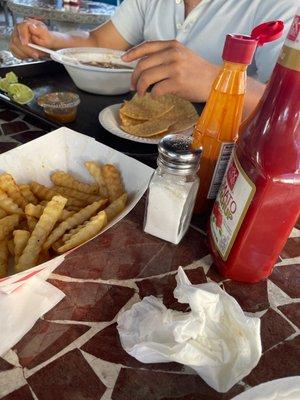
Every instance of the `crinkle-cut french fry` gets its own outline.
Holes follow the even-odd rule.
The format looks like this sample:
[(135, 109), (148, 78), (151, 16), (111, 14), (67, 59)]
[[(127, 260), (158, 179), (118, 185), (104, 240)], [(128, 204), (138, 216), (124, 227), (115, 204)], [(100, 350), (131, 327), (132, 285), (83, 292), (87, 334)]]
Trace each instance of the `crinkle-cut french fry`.
[(48, 237), (46, 241), (43, 246), (44, 249), (47, 250), (51, 247), (53, 243), (57, 241), (66, 231), (81, 224), (95, 214), (101, 207), (103, 208), (107, 202), (107, 200), (100, 200), (89, 205), (84, 208), (75, 214), (59, 224), (51, 233)]
[(71, 211), (71, 212), (75, 211), (76, 212), (81, 211), (79, 210), (83, 207), (70, 206), (68, 206), (66, 207), (67, 211)]
[(9, 252), (7, 244), (7, 240), (4, 240), (0, 241), (0, 278), (2, 278), (6, 276), (7, 275), (8, 261)]
[(23, 209), (24, 209), (27, 203), (26, 199), (23, 196), (18, 186), (11, 175), (7, 173), (4, 173), (0, 175), (0, 188), (6, 192), (9, 196), (17, 205)]
[(54, 243), (53, 243), (51, 247), (52, 247), (53, 251), (57, 252), (58, 248), (59, 248), (64, 245), (64, 243), (62, 239), (59, 239), (59, 240)]
[(36, 217), (34, 218), (38, 218), (42, 215), (44, 208), (45, 207), (39, 204), (35, 205), (31, 203), (30, 203), (26, 205), (25, 210), (25, 214), (29, 216)]
[(124, 210), (126, 204), (127, 198), (127, 193), (123, 193), (118, 199), (113, 202), (106, 208), (104, 210), (107, 216), (107, 221), (109, 222), (112, 220), (119, 214)]
[(15, 264), (17, 264), (20, 257), (26, 246), (30, 236), (30, 232), (25, 230), (15, 230), (13, 233), (14, 250), (15, 260)]
[(30, 203), (35, 204), (35, 205), (38, 204), (38, 200), (34, 195), (30, 188), (29, 184), (20, 184), (18, 185), (21, 192), (21, 193), (26, 200)]
[(98, 234), (107, 223), (107, 219), (106, 215), (104, 211), (100, 211), (93, 219), (89, 221), (87, 225), (69, 239), (62, 247), (58, 248), (58, 253), (63, 253), (71, 249), (84, 243)]
[(13, 214), (15, 215), (10, 215), (5, 217), (0, 220), (0, 241), (2, 241), (15, 229), (19, 222), (19, 215), (17, 215)]
[(105, 164), (102, 168), (103, 175), (106, 185), (110, 202), (112, 202), (116, 200), (125, 192), (123, 183), (121, 175), (119, 171), (115, 166), (110, 164)]
[(22, 254), (19, 259), (19, 261), (15, 268), (18, 271), (22, 271), (31, 267), (34, 266), (37, 261), (43, 245), (58, 219), (64, 206), (66, 205), (67, 199), (61, 196), (54, 196), (52, 200), (46, 206), (43, 213), (34, 229)]
[(77, 227), (70, 230), (65, 234), (62, 237), (62, 241), (65, 242), (71, 238), (74, 234), (78, 232), (84, 227), (91, 221), (97, 218), (97, 215), (90, 218), (90, 219), (86, 221), (82, 224), (77, 226)]
[[(36, 205), (30, 203), (26, 205), (25, 210), (25, 214), (36, 218), (39, 218), (42, 214), (45, 207), (40, 204)], [(70, 211), (63, 209), (61, 214), (59, 218), (59, 221), (63, 221), (76, 213), (74, 211)]]
[(89, 194), (82, 192), (80, 192), (77, 190), (61, 186), (54, 186), (54, 190), (66, 197), (67, 197), (75, 198), (85, 203), (86, 204), (90, 204), (99, 200), (103, 198), (98, 195), (95, 195)]
[(63, 242), (65, 242), (69, 240), (75, 233), (79, 232), (80, 229), (87, 225), (88, 221), (87, 221), (83, 224), (78, 226), (78, 227), (71, 229), (68, 233), (64, 234), (62, 238)]
[(1, 188), (0, 191), (0, 208), (4, 210), (7, 214), (17, 214), (22, 215), (23, 213), (23, 211)]
[(6, 199), (0, 199), (0, 207), (5, 210), (7, 214), (17, 214), (21, 215), (25, 213), (23, 211), (16, 203), (15, 204), (11, 198), (7, 197)]
[(4, 210), (0, 208), (0, 219), (6, 216), (7, 216), (7, 214)]
[[(31, 182), (30, 187), (34, 194), (40, 199), (49, 201), (55, 196), (60, 194), (54, 190), (55, 189), (49, 188), (36, 182)], [(84, 203), (77, 199), (75, 199), (68, 197), (67, 199), (67, 203), (69, 206), (73, 206), (80, 207), (84, 206)]]
[(94, 162), (90, 161), (86, 161), (88, 162), (85, 162), (85, 166), (98, 185), (99, 187), (99, 194), (104, 198), (108, 198), (108, 192), (103, 175), (102, 171), (102, 167), (101, 164)]
[(89, 184), (82, 182), (81, 182), (76, 179), (69, 173), (67, 173), (63, 171), (57, 171), (51, 175), (51, 180), (54, 184), (58, 186), (62, 186), (77, 190), (78, 191), (90, 194), (97, 194), (98, 192), (98, 185), (96, 184)]
[(77, 212), (73, 211), (69, 211), (65, 209), (63, 209), (61, 214), (58, 220), (59, 222), (64, 221), (68, 218), (75, 214)]
[(30, 183), (30, 187), (32, 191), (37, 198), (41, 200), (45, 200), (49, 201), (57, 194), (54, 190), (47, 187), (38, 183), (39, 182), (32, 182)]
[(26, 214), (27, 225), (30, 232), (34, 232), (33, 231), (38, 221), (38, 219), (34, 217), (27, 215)]
[(9, 254), (14, 257), (14, 241), (15, 240), (11, 239), (7, 241), (8, 251), (9, 249)]

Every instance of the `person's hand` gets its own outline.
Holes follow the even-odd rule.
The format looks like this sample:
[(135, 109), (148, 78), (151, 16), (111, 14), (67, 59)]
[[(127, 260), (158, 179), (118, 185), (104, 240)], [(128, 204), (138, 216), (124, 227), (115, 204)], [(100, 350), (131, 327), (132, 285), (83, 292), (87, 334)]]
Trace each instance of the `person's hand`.
[(132, 75), (132, 90), (136, 90), (142, 96), (150, 86), (154, 85), (151, 92), (154, 96), (159, 96), (168, 93), (176, 94), (191, 101), (202, 102), (207, 100), (212, 84), (219, 70), (218, 66), (210, 63), (193, 52), (177, 41), (174, 40), (170, 41), (160, 41), (146, 42), (131, 49), (123, 57), (124, 61), (129, 62), (140, 59)]
[(39, 51), (32, 48), (28, 46), (28, 43), (32, 43), (49, 48), (51, 48), (53, 44), (53, 37), (51, 33), (43, 22), (36, 20), (30, 19), (16, 25), (10, 39), (10, 49), (14, 56), (21, 59), (31, 58), (38, 59), (45, 56), (45, 53)]

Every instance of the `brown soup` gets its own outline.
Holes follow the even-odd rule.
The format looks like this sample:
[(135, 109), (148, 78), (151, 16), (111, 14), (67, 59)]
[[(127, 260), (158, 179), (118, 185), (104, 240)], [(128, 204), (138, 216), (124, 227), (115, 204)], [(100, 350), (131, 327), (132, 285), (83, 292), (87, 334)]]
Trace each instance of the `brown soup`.
[(117, 69), (134, 69), (130, 67), (125, 65), (117, 64), (109, 62), (101, 62), (97, 61), (83, 62), (82, 61), (80, 62), (84, 65), (96, 67), (102, 68)]

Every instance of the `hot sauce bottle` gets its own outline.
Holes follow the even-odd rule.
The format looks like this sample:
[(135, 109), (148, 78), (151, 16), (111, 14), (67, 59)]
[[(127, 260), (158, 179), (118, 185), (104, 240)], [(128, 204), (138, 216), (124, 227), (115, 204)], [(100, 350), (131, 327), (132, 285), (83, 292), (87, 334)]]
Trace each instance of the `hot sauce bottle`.
[(256, 47), (276, 39), (281, 36), (284, 24), (280, 21), (272, 21), (258, 26), (252, 31), (251, 36), (241, 35), (227, 35), (222, 56), (224, 63), (223, 67), (213, 84), (211, 92), (205, 107), (196, 125), (193, 135), (193, 148), (203, 147), (199, 176), (201, 183), (194, 211), (197, 215), (211, 210), (216, 197), (237, 137), (241, 122), (246, 86), (246, 67), (251, 63)]
[(252, 115), (242, 128), (233, 153), (229, 162), (211, 215), (208, 236), (213, 259), (219, 270), (224, 276), (238, 281), (257, 282), (269, 276), (290, 233), (300, 214), (300, 14), (299, 9), (263, 97)]

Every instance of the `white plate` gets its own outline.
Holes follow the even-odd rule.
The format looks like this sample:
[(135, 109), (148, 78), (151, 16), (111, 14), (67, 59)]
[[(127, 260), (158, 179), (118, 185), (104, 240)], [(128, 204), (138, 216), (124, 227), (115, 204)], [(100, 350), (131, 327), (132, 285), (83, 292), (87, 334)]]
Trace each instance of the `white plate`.
[(115, 104), (107, 107), (100, 112), (99, 117), (100, 124), (108, 131), (113, 134), (119, 137), (136, 142), (150, 144), (158, 144), (160, 139), (138, 137), (125, 132), (119, 127), (118, 118), (118, 113), (119, 109), (122, 105), (122, 103), (118, 103), (120, 104)]
[(294, 376), (290, 377), (274, 380), (259, 385), (240, 394), (231, 400), (300, 400), (300, 376)]

